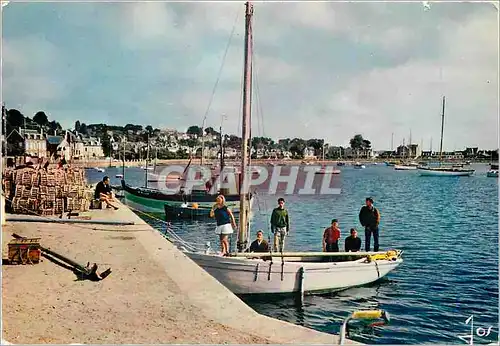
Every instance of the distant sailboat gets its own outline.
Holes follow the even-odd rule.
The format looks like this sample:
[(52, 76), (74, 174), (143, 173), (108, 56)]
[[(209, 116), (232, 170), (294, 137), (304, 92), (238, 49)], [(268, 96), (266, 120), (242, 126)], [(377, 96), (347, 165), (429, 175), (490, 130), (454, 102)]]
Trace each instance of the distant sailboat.
[(475, 170), (473, 169), (467, 169), (456, 167), (448, 167), (442, 166), (442, 154), (443, 140), (444, 126), (445, 104), (445, 96), (443, 96), (442, 103), (442, 111), (441, 134), (440, 148), (439, 161), (439, 167), (419, 166), (418, 169), (421, 176), (470, 176), (474, 174)]
[(336, 169), (332, 166), (326, 166), (325, 161), (325, 145), (323, 142), (322, 151), (322, 166), (319, 171), (316, 171), (315, 174), (340, 174), (341, 172), (340, 170)]

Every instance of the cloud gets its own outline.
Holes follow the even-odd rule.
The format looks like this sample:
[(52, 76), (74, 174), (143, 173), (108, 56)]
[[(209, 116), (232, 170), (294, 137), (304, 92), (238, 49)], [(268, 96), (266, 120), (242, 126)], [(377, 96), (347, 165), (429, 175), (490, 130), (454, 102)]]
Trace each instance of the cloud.
[[(413, 141), (428, 143), (431, 136), (438, 142), (440, 104), (443, 93), (448, 97), (444, 147), (450, 149), (466, 146), (496, 147), (498, 142), (498, 65), (498, 10), (490, 4), (472, 3), (433, 3), (425, 12), (422, 3), (258, 3), (254, 4), (254, 75), (253, 134), (277, 137), (322, 137), (334, 144), (347, 144), (354, 133), (361, 133), (372, 141), (375, 148), (389, 148), (392, 132), (397, 144), (412, 131)], [(243, 61), (244, 5), (231, 2), (197, 3), (136, 2), (132, 3), (16, 3), (4, 8), (3, 36), (4, 40), (3, 73), (4, 98), (8, 107), (17, 107), (27, 114), (43, 109), (67, 126), (72, 126), (77, 118), (82, 122), (135, 123), (182, 128), (202, 122), (218, 78), (218, 83), (207, 118), (207, 126), (219, 126), (222, 112), (229, 116), (224, 122), (225, 132), (240, 133), (241, 91)], [(229, 42), (229, 47), (220, 77), (219, 70)]]

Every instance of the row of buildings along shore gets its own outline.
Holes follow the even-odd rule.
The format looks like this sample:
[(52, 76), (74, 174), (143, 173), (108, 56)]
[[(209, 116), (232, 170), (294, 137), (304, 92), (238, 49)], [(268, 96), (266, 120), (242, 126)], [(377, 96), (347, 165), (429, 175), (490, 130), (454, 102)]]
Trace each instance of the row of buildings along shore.
[[(192, 156), (201, 157), (202, 146), (204, 153), (203, 157), (212, 159), (220, 157), (220, 136), (211, 134), (200, 136), (168, 129), (155, 131), (147, 140), (141, 139), (134, 141), (128, 140), (130, 134), (117, 134), (107, 130), (106, 135), (108, 139), (105, 143), (98, 134), (92, 132), (84, 134), (75, 131), (65, 130), (46, 132), (41, 128), (35, 129), (17, 128), (7, 135), (8, 151), (6, 156), (24, 156), (54, 158), (63, 156), (66, 160), (89, 161), (114, 158), (122, 161), (124, 154), (126, 160), (144, 160), (147, 156), (149, 147), (149, 157), (161, 159), (180, 159)], [(392, 151), (376, 151), (370, 148), (356, 149), (330, 145), (326, 144), (321, 148), (303, 145), (294, 149), (284, 148), (281, 140), (269, 147), (261, 145), (251, 147), (253, 159), (289, 159), (322, 160), (324, 149), (325, 159), (398, 159), (402, 160), (423, 159), (439, 159), (439, 152), (422, 150), (417, 144), (401, 145)], [(443, 160), (453, 160), (498, 159), (498, 150), (481, 150), (476, 147), (441, 154)], [(238, 157), (239, 150), (238, 141), (233, 141), (233, 147), (226, 139), (224, 146), (224, 156), (229, 159)], [(141, 135), (134, 132), (133, 135)]]

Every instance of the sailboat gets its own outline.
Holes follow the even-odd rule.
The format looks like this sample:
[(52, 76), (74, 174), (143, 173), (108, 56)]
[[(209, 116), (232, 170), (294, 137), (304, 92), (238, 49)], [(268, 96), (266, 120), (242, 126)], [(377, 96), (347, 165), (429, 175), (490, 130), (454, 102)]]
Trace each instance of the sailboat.
[[(394, 167), (395, 170), (417, 170), (418, 164), (413, 161), (409, 163), (405, 162), (404, 162), (400, 164), (395, 164)], [(406, 159), (408, 160), (411, 158), (412, 154), (412, 141), (411, 130), (410, 132), (409, 142), (408, 149), (408, 155)], [(404, 140), (403, 141), (403, 147), (405, 147)]]
[[(316, 252), (289, 252), (251, 253), (247, 252), (249, 245), (249, 225), (248, 221), (249, 211), (248, 193), (244, 190), (245, 182), (251, 177), (247, 164), (249, 153), (249, 128), (251, 116), (252, 60), (253, 43), (252, 28), (253, 6), (250, 2), (245, 2), (245, 41), (243, 99), (243, 106), (241, 159), (242, 177), (243, 182), (240, 186), (240, 212), (237, 245), (237, 250), (223, 257), (208, 247), (205, 251), (191, 251), (187, 249), (182, 249), (186, 255), (235, 294), (272, 294), (295, 293), (307, 294), (320, 292), (340, 290), (373, 282), (386, 275), (397, 267), (403, 262), (401, 250), (374, 253), (366, 252), (332, 253)], [(325, 257), (336, 258), (333, 262), (325, 261)]]
[(316, 171), (315, 174), (340, 174), (341, 172), (340, 170), (336, 169), (335, 170), (333, 166), (326, 166), (325, 161), (325, 144), (323, 144), (322, 149), (322, 166), (319, 171)]
[(442, 166), (442, 155), (443, 139), (444, 127), (445, 105), (445, 96), (443, 96), (442, 101), (442, 110), (441, 133), (440, 146), (439, 163), (439, 167), (423, 166), (419, 166), (418, 169), (421, 176), (472, 176), (476, 170), (472, 169), (466, 169), (459, 167), (448, 167)]
[[(184, 190), (186, 183), (186, 173), (191, 164), (192, 157), (181, 175), (171, 174), (167, 176), (161, 175), (152, 176), (146, 169), (146, 178), (145, 187), (134, 187), (127, 184), (123, 178), (121, 181), (122, 187), (127, 205), (144, 212), (159, 214), (179, 215), (184, 213), (186, 207), (193, 209), (193, 205), (200, 209), (193, 212), (193, 215), (198, 216), (199, 213), (213, 205), (216, 197), (219, 193), (223, 193), (225, 197), (227, 206), (232, 209), (236, 213), (238, 213), (240, 195), (225, 193), (225, 191), (217, 186), (208, 189), (206, 184), (202, 186), (193, 186), (190, 192), (186, 193)], [(166, 193), (157, 188), (149, 188), (147, 183), (153, 181), (171, 183), (180, 183), (181, 186), (178, 193)], [(217, 180), (221, 180), (227, 174), (232, 174), (226, 170), (221, 174), (224, 168), (223, 155), (221, 155), (221, 165), (219, 174), (210, 182), (217, 185)], [(253, 197), (250, 193), (250, 204), (253, 204)], [(149, 154), (149, 139), (148, 141), (148, 156)]]

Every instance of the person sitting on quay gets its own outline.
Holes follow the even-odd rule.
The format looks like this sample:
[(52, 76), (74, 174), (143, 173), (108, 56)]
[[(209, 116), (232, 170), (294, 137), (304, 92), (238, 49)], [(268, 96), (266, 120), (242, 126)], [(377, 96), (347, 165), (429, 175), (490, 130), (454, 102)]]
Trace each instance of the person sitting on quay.
[(350, 231), (350, 236), (348, 236), (345, 240), (345, 252), (355, 252), (360, 251), (361, 245), (361, 240), (357, 235), (357, 231), (355, 228), (351, 228)]
[(257, 238), (257, 239), (252, 242), (249, 249), (249, 252), (253, 252), (260, 253), (268, 252), (270, 251), (268, 242), (263, 238), (263, 232), (262, 230), (258, 230), (256, 234)]
[(109, 184), (109, 178), (108, 176), (104, 176), (102, 181), (97, 184), (96, 187), (94, 197), (96, 199), (106, 203), (106, 208), (111, 208), (111, 206), (115, 210), (120, 209), (110, 202), (115, 201), (111, 188)]
[(339, 252), (338, 241), (340, 238), (340, 230), (338, 226), (338, 221), (337, 219), (333, 219), (330, 227), (326, 228), (323, 235), (323, 252)]

